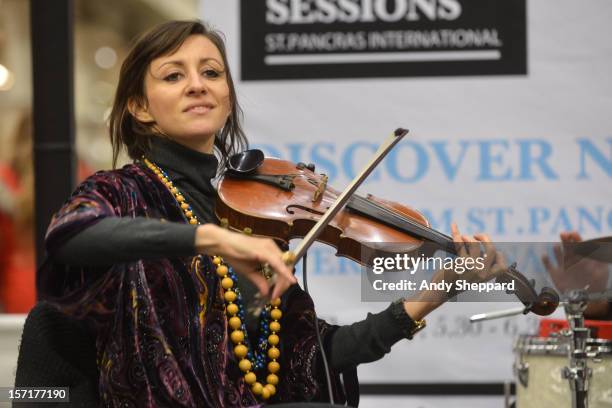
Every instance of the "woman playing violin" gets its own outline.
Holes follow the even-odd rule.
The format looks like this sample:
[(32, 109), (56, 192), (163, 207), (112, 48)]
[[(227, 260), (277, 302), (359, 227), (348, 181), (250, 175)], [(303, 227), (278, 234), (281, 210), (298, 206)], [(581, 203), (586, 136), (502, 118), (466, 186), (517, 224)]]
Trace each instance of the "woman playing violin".
[[(65, 313), (85, 322), (96, 340), (100, 398), (102, 406), (183, 406), (196, 407), (253, 406), (264, 403), (326, 401), (327, 389), (317, 348), (312, 299), (297, 285), (291, 269), (281, 261), (282, 252), (272, 240), (247, 236), (218, 226), (214, 211), (216, 192), (211, 181), (228, 157), (246, 145), (236, 93), (221, 36), (198, 22), (169, 22), (153, 28), (136, 43), (123, 64), (109, 125), (115, 160), (123, 148), (135, 162), (120, 169), (98, 172), (82, 183), (54, 217), (48, 230), (46, 244), (49, 258), (40, 271), (39, 292)], [(318, 320), (318, 325), (330, 363), (335, 401), (355, 401), (356, 365), (380, 359), (397, 342), (414, 334), (422, 319), (445, 300), (434, 301), (431, 294), (424, 294), (429, 302), (396, 301), (384, 311), (348, 326), (333, 326)], [(258, 320), (247, 317), (241, 307), (255, 295), (244, 282), (251, 281), (260, 292), (272, 299)], [(489, 242), (485, 234), (466, 238), (454, 227), (453, 238), (458, 245), (468, 242)], [(260, 265), (268, 263), (276, 273), (274, 289), (260, 272)]]

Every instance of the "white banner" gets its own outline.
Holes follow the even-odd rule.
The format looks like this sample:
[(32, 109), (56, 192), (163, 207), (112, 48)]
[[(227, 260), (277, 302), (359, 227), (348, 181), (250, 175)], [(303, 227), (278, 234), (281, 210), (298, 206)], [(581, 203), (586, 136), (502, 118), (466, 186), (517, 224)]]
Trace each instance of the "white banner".
[[(296, 162), (315, 162), (317, 171), (329, 175), (329, 183), (339, 189), (348, 183), (383, 139), (397, 127), (410, 128), (410, 133), (379, 167), (359, 191), (403, 203), (425, 212), (434, 227), (448, 234), (451, 221), (456, 221), (464, 233), (488, 232), (495, 241), (556, 241), (561, 230), (577, 229), (585, 238), (612, 235), (612, 80), (612, 29), (610, 25), (612, 2), (605, 0), (578, 2), (567, 0), (540, 0), (527, 2), (527, 74), (470, 76), (462, 74), (431, 77), (387, 77), (384, 64), (380, 65), (378, 78), (365, 78), (352, 74), (348, 65), (345, 78), (325, 79), (237, 81), (238, 97), (245, 113), (247, 134), (253, 145), (269, 154)], [(514, 306), (496, 303), (449, 303), (428, 317), (428, 327), (413, 340), (400, 342), (386, 359), (359, 367), (361, 382), (498, 382), (512, 380), (512, 342), (519, 333), (534, 332), (537, 318), (522, 316), (471, 326), (466, 320), (471, 314)], [(334, 249), (317, 245), (309, 255), (309, 285), (321, 316), (342, 325), (364, 318), (367, 312), (381, 310), (386, 304), (360, 302), (360, 268), (349, 261), (334, 257)], [(237, 0), (202, 0), (202, 18), (226, 34), (231, 68), (236, 79), (241, 77), (241, 60), (250, 53), (241, 51), (241, 26), (250, 16), (241, 16)], [(277, 17), (283, 13), (278, 7), (295, 7), (290, 12), (307, 19), (316, 4), (324, 6), (338, 2), (267, 1)], [(476, 1), (461, 0), (438, 3), (459, 3), (466, 14)], [(380, 2), (354, 1), (363, 6)], [(422, 8), (421, 19), (428, 18)]]

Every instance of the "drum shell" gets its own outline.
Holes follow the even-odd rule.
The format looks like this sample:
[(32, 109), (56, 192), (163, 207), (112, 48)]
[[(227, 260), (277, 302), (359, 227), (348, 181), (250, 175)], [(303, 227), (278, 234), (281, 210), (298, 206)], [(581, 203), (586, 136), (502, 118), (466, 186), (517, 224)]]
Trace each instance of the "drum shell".
[[(516, 382), (516, 408), (546, 408), (571, 407), (571, 392), (569, 380), (562, 378), (562, 368), (569, 365), (568, 355), (570, 347), (569, 339), (561, 336), (555, 337), (541, 337), (524, 335), (519, 337), (515, 343), (514, 348), (515, 357), (514, 370)], [(587, 350), (588, 358), (587, 367), (592, 370), (588, 391), (590, 408), (612, 408), (612, 341), (604, 339), (589, 339), (587, 343)]]

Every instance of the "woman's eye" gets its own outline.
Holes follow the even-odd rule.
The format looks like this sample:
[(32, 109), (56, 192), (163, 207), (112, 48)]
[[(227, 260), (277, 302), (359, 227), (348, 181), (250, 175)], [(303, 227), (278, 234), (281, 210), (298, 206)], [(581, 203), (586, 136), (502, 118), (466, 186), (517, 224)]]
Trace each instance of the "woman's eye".
[(163, 78), (164, 80), (170, 82), (174, 82), (180, 79), (180, 73), (176, 72), (177, 73), (172, 73), (168, 75)]
[(216, 78), (220, 76), (220, 73), (217, 71), (213, 69), (208, 69), (203, 71), (203, 75), (210, 78)]

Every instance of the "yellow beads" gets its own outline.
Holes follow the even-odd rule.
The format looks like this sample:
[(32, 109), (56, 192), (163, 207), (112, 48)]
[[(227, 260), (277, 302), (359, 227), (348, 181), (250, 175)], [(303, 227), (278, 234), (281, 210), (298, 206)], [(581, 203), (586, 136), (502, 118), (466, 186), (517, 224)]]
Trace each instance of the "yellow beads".
[(219, 265), (216, 270), (217, 275), (220, 277), (225, 277), (228, 273), (228, 267), (224, 265)]
[(251, 372), (248, 372), (244, 377), (246, 383), (250, 385), (255, 383), (256, 381), (256, 377), (255, 373)]
[(252, 386), (252, 391), (255, 395), (259, 395), (262, 393), (263, 387), (261, 383), (257, 382), (255, 382)]
[(231, 334), (230, 336), (233, 343), (235, 344), (243, 342), (245, 337), (243, 332), (240, 330), (234, 330)]
[(239, 367), (243, 372), (247, 372), (251, 370), (252, 365), (250, 361), (248, 359), (244, 359), (239, 362)]
[(268, 371), (272, 373), (277, 373), (280, 369), (280, 365), (279, 363), (275, 361), (272, 361), (268, 363)]
[(270, 396), (272, 396), (276, 394), (276, 389), (275, 385), (269, 383), (265, 385), (264, 388), (268, 390), (270, 394)]
[(255, 373), (251, 371), (253, 366), (250, 360), (246, 358), (248, 354), (248, 348), (243, 343), (245, 339), (245, 333), (241, 330), (242, 322), (238, 316), (239, 308), (234, 302), (237, 297), (236, 293), (231, 289), (234, 287), (234, 281), (228, 276), (229, 270), (220, 257), (213, 257), (213, 263), (216, 267), (217, 274), (221, 279), (221, 286), (225, 290), (224, 297), (227, 303), (226, 308), (226, 313), (230, 316), (228, 323), (233, 330), (230, 335), (230, 339), (235, 346), (233, 350), (234, 354), (239, 361), (238, 364), (240, 369), (245, 373), (244, 378), (246, 384), (251, 385), (252, 392), (263, 400), (267, 400), (276, 394), (276, 386), (279, 382), (279, 378), (276, 374), (280, 369), (280, 365), (276, 360), (280, 355), (280, 350), (276, 347), (279, 343), (280, 339), (276, 332), (280, 331), (280, 323), (277, 321), (282, 317), (282, 313), (278, 308), (281, 303), (280, 299), (276, 299), (270, 303), (272, 309), (270, 312), (270, 318), (274, 320), (270, 322), (269, 327), (272, 333), (268, 337), (268, 343), (270, 347), (268, 351), (268, 356), (271, 360), (268, 365), (269, 374), (266, 378), (266, 384), (264, 385), (257, 381), (257, 377)]
[(273, 374), (269, 374), (266, 379), (267, 383), (274, 385), (277, 385), (279, 381), (279, 379), (277, 375), (272, 373)]
[(280, 352), (278, 348), (274, 347), (270, 347), (268, 351), (268, 357), (272, 359), (276, 359), (280, 356)]
[(225, 292), (224, 297), (225, 301), (229, 302), (233, 302), (235, 301), (237, 297), (236, 293), (230, 290), (229, 290)]
[(236, 304), (232, 303), (231, 303), (226, 306), (227, 313), (231, 316), (236, 315), (238, 312), (238, 307)]
[(282, 317), (282, 313), (280, 309), (272, 309), (270, 313), (271, 318), (274, 320), (278, 320)]
[[(276, 394), (279, 378), (277, 374), (280, 370), (280, 365), (276, 360), (280, 355), (280, 350), (276, 347), (281, 341), (277, 334), (282, 327), (278, 321), (282, 316), (280, 308), (281, 302), (280, 297), (269, 302), (271, 307), (269, 328), (271, 333), (268, 337), (268, 356), (271, 360), (267, 367), (269, 372), (264, 385), (257, 381), (257, 375), (252, 371), (253, 365), (250, 360), (246, 358), (248, 354), (248, 347), (243, 343), (246, 337), (242, 327), (242, 320), (237, 316), (240, 308), (234, 303), (237, 299), (237, 293), (233, 290), (235, 283), (229, 275), (229, 268), (223, 263), (223, 259), (218, 256), (213, 256), (212, 261), (224, 292), (223, 296), (226, 302), (226, 312), (229, 318), (227, 323), (233, 330), (229, 336), (234, 346), (234, 354), (237, 359), (240, 370), (245, 373), (244, 378), (245, 383), (251, 386), (252, 392), (263, 400), (267, 400)], [(189, 224), (198, 225), (199, 221), (184, 196), (160, 168), (143, 156), (143, 161), (168, 189), (173, 194)], [(228, 228), (227, 219), (220, 219), (221, 226)], [(200, 322), (204, 321), (204, 308), (200, 312)], [(206, 303), (201, 293), (200, 298), (200, 307)], [(252, 231), (245, 229), (245, 233), (250, 235)]]
[(239, 358), (243, 358), (247, 356), (248, 350), (246, 346), (242, 344), (239, 344), (234, 347), (234, 354)]
[(223, 288), (227, 290), (232, 288), (234, 284), (232, 279), (226, 276), (226, 277), (222, 279), (221, 284)]
[(269, 326), (271, 331), (274, 332), (280, 332), (281, 327), (280, 323), (279, 323), (275, 321), (271, 322)]
[(240, 328), (242, 323), (239, 317), (235, 316), (234, 316), (229, 319), (229, 324), (232, 329), (236, 330)]

